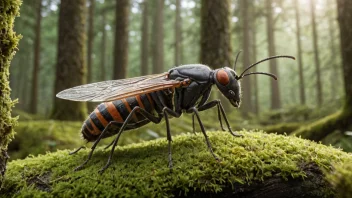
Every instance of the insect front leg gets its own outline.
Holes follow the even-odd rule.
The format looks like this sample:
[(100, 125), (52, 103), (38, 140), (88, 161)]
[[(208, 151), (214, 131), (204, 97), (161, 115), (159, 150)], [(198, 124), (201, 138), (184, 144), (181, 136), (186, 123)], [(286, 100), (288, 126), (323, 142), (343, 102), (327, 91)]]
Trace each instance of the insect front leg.
[(169, 116), (169, 114), (173, 116), (173, 117), (177, 117), (177, 118), (181, 116), (181, 113), (178, 113), (167, 107), (164, 107), (162, 111), (165, 118), (166, 128), (167, 126), (167, 132), (168, 148), (168, 152), (169, 152), (168, 156), (169, 158), (168, 167), (169, 167), (171, 171), (173, 166), (172, 160), (171, 147), (172, 138), (171, 135), (169, 120), (168, 114)]
[[(210, 107), (207, 106), (206, 109), (202, 109), (202, 110), (198, 108), (198, 111), (203, 111), (211, 108), (215, 106), (216, 105), (217, 105), (218, 113), (218, 117), (220, 124), (222, 130), (225, 131), (226, 131), (223, 125), (220, 113), (220, 108), (221, 102), (220, 105), (214, 104), (210, 104)], [(194, 120), (195, 114), (192, 114), (192, 123), (193, 133), (196, 134), (195, 129), (195, 125)], [(209, 104), (208, 102), (207, 104), (200, 106), (202, 107)], [(231, 131), (231, 128), (228, 129)]]
[(101, 173), (110, 166), (112, 158), (115, 148), (122, 133), (129, 122), (133, 117), (133, 115), (137, 112), (141, 113), (143, 116), (154, 123), (160, 123), (162, 117), (156, 117), (138, 106), (137, 106), (133, 108), (133, 109), (129, 114), (126, 119), (123, 123), (117, 135), (112, 144), (112, 148), (107, 162), (105, 166), (100, 170), (99, 169), (99, 173)]
[(200, 119), (199, 114), (197, 108), (193, 107), (192, 107), (186, 111), (188, 112), (186, 113), (194, 113), (197, 118), (198, 121), (202, 132), (206, 140), (207, 146), (214, 158), (218, 161), (220, 161), (219, 159), (214, 153), (209, 140), (207, 135), (206, 134), (204, 126)]
[(222, 130), (226, 131), (225, 130), (223, 127), (221, 119), (220, 113), (220, 111), (223, 116), (226, 124), (230, 133), (234, 136), (236, 137), (243, 136), (232, 131), (231, 127), (228, 120), (225, 112), (220, 100), (213, 100), (199, 107), (198, 106), (198, 111), (204, 111), (214, 107), (217, 106), (218, 110), (218, 119), (219, 119)]

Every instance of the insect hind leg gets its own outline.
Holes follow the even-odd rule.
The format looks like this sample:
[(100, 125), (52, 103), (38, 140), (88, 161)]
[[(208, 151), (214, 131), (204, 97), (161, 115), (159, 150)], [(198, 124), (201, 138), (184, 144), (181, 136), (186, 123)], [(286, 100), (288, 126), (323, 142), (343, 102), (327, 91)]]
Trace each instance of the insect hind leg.
[(139, 107), (140, 106), (137, 106), (133, 108), (133, 109), (129, 114), (126, 119), (123, 123), (116, 137), (113, 142), (109, 145), (108, 146), (109, 148), (112, 144), (112, 148), (107, 162), (105, 166), (100, 170), (99, 169), (99, 173), (101, 173), (107, 169), (110, 166), (113, 154), (116, 146), (121, 135), (128, 123), (133, 117), (133, 115), (137, 112), (138, 112), (142, 115), (149, 120), (154, 123), (160, 123), (162, 117), (157, 117), (148, 112), (144, 109)]
[(85, 144), (85, 145), (80, 146), (80, 147), (75, 150), (71, 152), (69, 152), (69, 155), (72, 155), (78, 153), (81, 149), (86, 148), (86, 144), (88, 143), (88, 140)]
[[(83, 168), (84, 165), (88, 163), (88, 162), (91, 158), (94, 151), (96, 147), (100, 141), (104, 136), (107, 132), (109, 128), (112, 124), (119, 123), (115, 121), (112, 121), (107, 124), (109, 125), (107, 125), (99, 136), (97, 140), (94, 143), (91, 148), (91, 150), (89, 154), (87, 159), (80, 165), (73, 170), (76, 171), (77, 171)], [(73, 152), (76, 152), (77, 153), (80, 149), (80, 148)]]

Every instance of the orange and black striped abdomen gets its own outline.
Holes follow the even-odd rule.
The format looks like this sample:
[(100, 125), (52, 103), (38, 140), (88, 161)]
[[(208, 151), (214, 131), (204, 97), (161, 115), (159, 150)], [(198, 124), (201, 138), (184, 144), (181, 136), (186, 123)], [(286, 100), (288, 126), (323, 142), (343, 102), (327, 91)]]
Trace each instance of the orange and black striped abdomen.
[[(90, 114), (88, 118), (84, 123), (82, 128), (82, 132), (83, 138), (89, 141), (93, 141), (97, 139), (101, 133), (112, 120), (116, 122), (110, 131), (110, 125), (109, 130), (104, 137), (108, 137), (113, 135), (117, 133), (122, 124), (133, 109), (134, 107), (138, 106), (146, 110), (151, 113), (155, 112), (154, 111), (154, 102), (148, 94), (144, 94), (133, 97), (130, 97), (125, 99), (102, 103), (98, 105), (96, 109)], [(127, 126), (125, 130), (135, 129), (150, 122), (137, 112)]]

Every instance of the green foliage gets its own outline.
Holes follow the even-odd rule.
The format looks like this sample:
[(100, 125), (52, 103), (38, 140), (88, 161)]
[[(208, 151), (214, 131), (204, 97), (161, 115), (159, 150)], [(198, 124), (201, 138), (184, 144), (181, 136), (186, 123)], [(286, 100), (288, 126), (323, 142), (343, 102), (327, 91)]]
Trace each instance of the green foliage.
[[(333, 166), (343, 166), (346, 161), (352, 159), (351, 155), (336, 149), (299, 138), (256, 132), (239, 131), (245, 136), (238, 138), (224, 132), (212, 132), (208, 133), (211, 142), (215, 152), (220, 158), (222, 162), (217, 162), (208, 151), (204, 142), (204, 138), (202, 134), (195, 135), (191, 134), (181, 135), (173, 138), (173, 158), (174, 168), (171, 174), (167, 166), (167, 140), (161, 139), (116, 148), (112, 164), (103, 174), (99, 174), (98, 170), (105, 165), (109, 151), (98, 148), (94, 154), (92, 159), (82, 171), (73, 172), (74, 167), (78, 166), (87, 156), (89, 149), (82, 151), (75, 155), (69, 157), (66, 150), (9, 162), (8, 176), (2, 194), (6, 196), (31, 197), (97, 197), (145, 197), (163, 197), (191, 195), (202, 193), (215, 196), (228, 190), (233, 193), (237, 185), (252, 185), (263, 182), (272, 177), (278, 176), (286, 181), (295, 178), (302, 182), (308, 180), (308, 176), (303, 168), (308, 164), (312, 164), (318, 167), (322, 171), (329, 173), (334, 170)], [(317, 193), (321, 196), (329, 196), (323, 193), (333, 193), (334, 189), (330, 185), (318, 187), (313, 193)], [(342, 179), (350, 181), (352, 177), (347, 177), (352, 171), (341, 171), (344, 169), (336, 169)]]

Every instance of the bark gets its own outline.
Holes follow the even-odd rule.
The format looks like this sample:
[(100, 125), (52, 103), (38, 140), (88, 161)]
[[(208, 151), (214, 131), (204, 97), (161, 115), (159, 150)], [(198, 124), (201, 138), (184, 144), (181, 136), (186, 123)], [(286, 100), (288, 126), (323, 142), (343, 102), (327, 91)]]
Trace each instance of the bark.
[(163, 49), (164, 41), (164, 30), (163, 26), (164, 16), (164, 0), (157, 0), (156, 3), (156, 11), (155, 11), (153, 28), (154, 36), (153, 43), (154, 41), (153, 54), (153, 74), (161, 73), (164, 72), (164, 47)]
[(37, 0), (36, 11), (37, 16), (36, 17), (35, 33), (34, 50), (34, 62), (33, 67), (34, 65), (32, 76), (31, 98), (30, 109), (31, 114), (36, 114), (37, 112), (38, 89), (38, 76), (40, 68), (40, 49), (41, 29), (41, 24), (42, 18), (41, 14), (42, 6), (42, 0)]
[[(335, 43), (336, 38), (335, 33), (335, 28), (332, 22), (336, 20), (336, 16), (335, 15), (331, 16), (331, 13), (329, 13), (329, 10), (331, 10), (330, 3), (330, 1), (327, 1), (327, 11), (329, 14), (328, 22), (329, 32), (329, 45), (331, 54), (330, 57), (330, 62), (332, 70), (332, 72), (330, 74), (331, 86), (331, 90), (336, 90), (336, 86), (340, 87), (341, 86), (342, 86), (340, 77), (341, 79), (342, 75), (340, 73), (341, 67), (337, 64), (336, 57), (340, 57), (335, 55), (339, 52), (337, 52), (336, 47), (337, 47)], [(332, 92), (330, 99), (332, 101), (336, 100), (337, 98), (337, 94), (333, 93)]]
[[(275, 32), (273, 16), (272, 0), (266, 0), (267, 21), (267, 26), (268, 46), (269, 56), (273, 56), (276, 55), (275, 36)], [(273, 109), (277, 109), (281, 108), (281, 100), (279, 90), (279, 85), (277, 81), (272, 80), (270, 81), (271, 85), (271, 108)], [(274, 74), (278, 77), (280, 76), (279, 75), (277, 67), (277, 63), (276, 59), (274, 59), (270, 61), (270, 66), (269, 71)]]
[(175, 32), (175, 66), (178, 66), (182, 64), (182, 28), (181, 23), (182, 25), (181, 16), (181, 0), (176, 0), (176, 7)]
[(214, 69), (219, 68), (226, 66), (231, 66), (231, 43), (230, 34), (231, 30), (230, 27), (230, 0), (201, 0), (201, 43), (200, 58), (200, 62), (209, 66)]
[(95, 4), (95, 0), (89, 0), (89, 5), (90, 3), (88, 17), (88, 37), (87, 56), (87, 65), (88, 75), (87, 82), (89, 83), (93, 82), (93, 78), (92, 77), (93, 73), (92, 69), (93, 59), (92, 60), (93, 52), (94, 34), (94, 16)]
[(0, 187), (1, 189), (6, 170), (7, 160), (9, 157), (7, 154), (7, 147), (9, 143), (14, 137), (14, 133), (13, 128), (17, 123), (16, 119), (11, 117), (11, 111), (13, 106), (15, 102), (11, 100), (10, 93), (11, 95), (11, 90), (9, 86), (9, 73), (10, 63), (15, 53), (16, 48), (18, 44), (19, 36), (17, 36), (13, 30), (14, 22), (15, 17), (19, 15), (19, 8), (22, 1), (16, 0), (8, 0), (4, 1), (0, 1), (0, 68), (0, 107), (1, 111), (0, 118)]
[[(256, 33), (257, 33), (256, 24), (256, 17), (255, 6), (256, 5), (252, 4), (251, 9), (252, 13), (251, 24), (251, 29), (250, 27), (251, 33), (251, 37), (252, 55), (252, 62), (258, 61), (257, 60), (257, 47), (256, 49), (257, 44)], [(258, 77), (257, 75), (253, 75), (253, 109), (254, 113), (258, 115), (259, 113), (260, 108), (259, 105), (259, 96), (258, 81)], [(252, 72), (256, 72), (258, 68), (254, 67)]]
[(300, 101), (301, 105), (305, 105), (306, 104), (305, 89), (304, 79), (303, 72), (304, 74), (303, 69), (302, 50), (302, 47), (300, 37), (301, 37), (300, 18), (299, 12), (299, 8), (298, 4), (299, 4), (298, 0), (294, 0), (295, 6), (296, 27), (296, 31), (297, 49), (297, 55), (299, 70), (299, 85)]
[(128, 0), (116, 0), (115, 26), (115, 35), (114, 58), (114, 71), (113, 78), (116, 79), (121, 79), (126, 78), (127, 74), (128, 56), (128, 27), (129, 19), (130, 5), (130, 1)]
[(352, 70), (352, 12), (351, 14), (352, 6), (352, 2), (349, 0), (337, 0), (338, 6), (338, 19), (340, 31), (341, 47), (342, 58), (343, 72), (344, 85), (345, 99), (345, 110), (351, 112), (352, 112), (352, 86), (351, 82)]
[(323, 102), (322, 89), (321, 81), (320, 64), (319, 56), (318, 39), (317, 27), (315, 13), (315, 2), (314, 0), (310, 0), (311, 18), (312, 29), (313, 45), (314, 54), (315, 62), (315, 68), (316, 72), (315, 76), (317, 77), (316, 81), (317, 97), (317, 102), (319, 107), (321, 106)]
[(106, 74), (105, 76), (106, 70), (106, 28), (105, 30), (106, 22), (106, 16), (105, 12), (102, 12), (102, 32), (101, 49), (101, 65), (100, 76), (100, 80), (102, 81), (106, 80)]
[[(86, 65), (85, 61), (86, 57), (84, 52), (86, 41), (85, 37), (86, 7), (86, 0), (77, 0), (73, 1), (69, 0), (62, 0), (60, 5), (59, 18), (59, 28), (58, 51), (58, 55), (56, 69), (55, 89), (53, 94), (55, 94), (65, 89), (84, 84), (86, 81)], [(87, 114), (86, 104), (82, 102), (74, 102), (55, 98), (54, 105), (54, 109), (51, 117), (54, 119), (63, 120), (83, 120)]]
[[(251, 3), (247, 0), (241, 0), (242, 16), (242, 30), (243, 36), (242, 40), (243, 54), (243, 64), (245, 68), (249, 66), (250, 64), (250, 55), (251, 57), (250, 50), (250, 38), (249, 21), (250, 23), (249, 14), (249, 7)], [(251, 83), (250, 78), (246, 77), (248, 78), (243, 78), (241, 86), (244, 91), (243, 92), (243, 100), (245, 101), (242, 106), (242, 111), (245, 115), (249, 112), (253, 112), (253, 109), (251, 97)]]
[(149, 13), (148, 0), (144, 0), (143, 5), (142, 3), (143, 7), (142, 15), (143, 21), (141, 27), (142, 36), (141, 41), (141, 64), (140, 62), (141, 70), (141, 75), (147, 75), (148, 73), (149, 59), (149, 53), (148, 49), (149, 43), (148, 39), (149, 25)]

